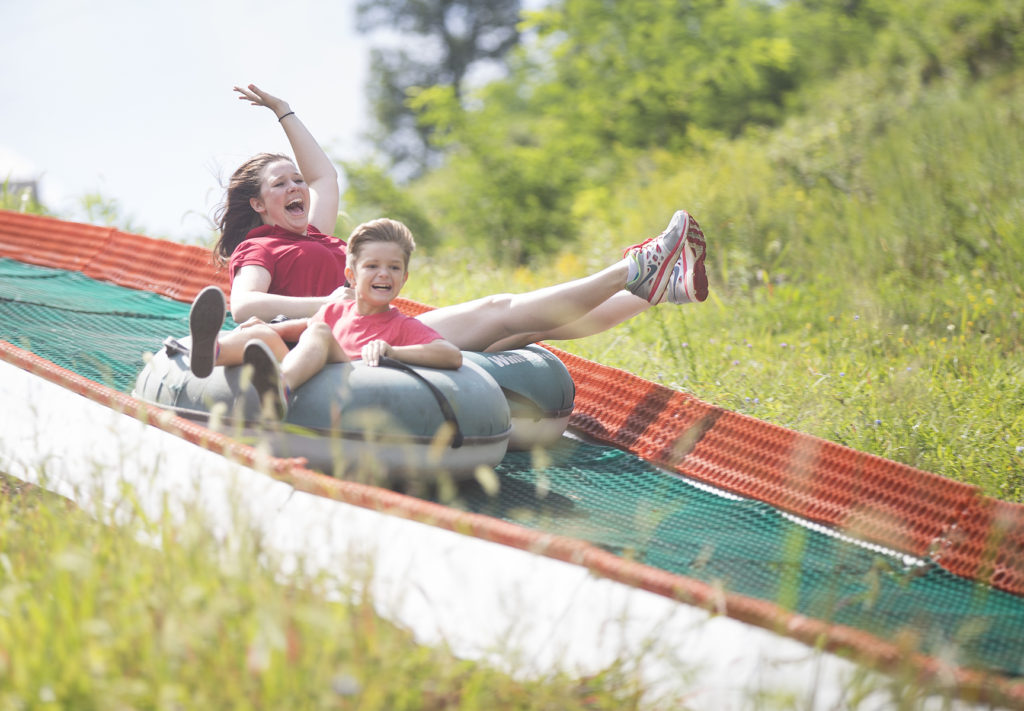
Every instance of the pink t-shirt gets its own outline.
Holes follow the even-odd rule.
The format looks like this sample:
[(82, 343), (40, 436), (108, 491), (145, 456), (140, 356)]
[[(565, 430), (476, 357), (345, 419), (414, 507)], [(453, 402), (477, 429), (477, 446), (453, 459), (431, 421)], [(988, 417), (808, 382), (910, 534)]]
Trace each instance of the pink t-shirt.
[(348, 357), (352, 359), (361, 359), (362, 347), (374, 339), (381, 339), (393, 346), (402, 346), (426, 344), (442, 338), (437, 332), (414, 318), (406, 316), (393, 307), (385, 312), (361, 316), (356, 310), (356, 302), (352, 300), (338, 300), (324, 306), (311, 318), (317, 321), (323, 321), (329, 325), (336, 339)]
[(310, 224), (307, 235), (297, 235), (274, 225), (264, 225), (251, 230), (230, 256), (229, 273), (232, 281), (241, 267), (251, 265), (260, 266), (270, 272), (272, 278), (267, 293), (288, 296), (326, 296), (345, 283), (346, 244), (343, 240), (323, 234)]

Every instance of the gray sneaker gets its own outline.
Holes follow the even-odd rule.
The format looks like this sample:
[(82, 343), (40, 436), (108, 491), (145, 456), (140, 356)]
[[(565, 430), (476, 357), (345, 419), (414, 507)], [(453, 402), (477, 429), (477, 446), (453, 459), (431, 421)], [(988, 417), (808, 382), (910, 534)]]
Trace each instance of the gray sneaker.
[(673, 268), (664, 297), (665, 301), (676, 304), (680, 304), (705, 301), (708, 296), (708, 284), (705, 266), (706, 245), (702, 231), (696, 221), (691, 216), (682, 251)]
[(627, 290), (653, 304), (657, 304), (661, 301), (669, 283), (673, 266), (678, 259), (682, 250), (690, 221), (689, 215), (681, 210), (674, 214), (667, 228), (659, 235), (627, 249), (625, 256), (636, 263), (636, 275), (625, 285)]
[(226, 300), (222, 291), (217, 286), (208, 286), (203, 289), (194, 300), (190, 310), (189, 321), (191, 339), (190, 354), (190, 370), (197, 377), (204, 378), (210, 375), (215, 364), (217, 345), (217, 337), (224, 323), (226, 312)]
[(280, 420), (286, 418), (288, 407), (287, 391), (283, 381), (278, 361), (269, 347), (262, 341), (255, 339), (249, 341), (244, 348), (243, 359), (244, 364), (251, 366), (253, 370), (252, 377), (252, 386), (256, 389), (261, 405), (261, 412)]

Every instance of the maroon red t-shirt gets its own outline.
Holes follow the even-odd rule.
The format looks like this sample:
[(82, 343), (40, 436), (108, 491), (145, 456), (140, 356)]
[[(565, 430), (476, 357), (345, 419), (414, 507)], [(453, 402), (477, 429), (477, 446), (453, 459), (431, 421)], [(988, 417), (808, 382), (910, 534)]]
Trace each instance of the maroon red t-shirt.
[(425, 344), (443, 338), (436, 331), (414, 318), (406, 316), (393, 307), (385, 312), (361, 316), (356, 310), (356, 302), (352, 300), (338, 300), (324, 306), (311, 318), (317, 321), (323, 321), (331, 327), (332, 332), (346, 354), (351, 359), (361, 359), (362, 347), (374, 339), (381, 339), (393, 346), (401, 346)]
[(271, 274), (271, 281), (267, 293), (297, 297), (326, 296), (345, 283), (346, 244), (343, 240), (323, 234), (310, 224), (307, 235), (295, 234), (274, 225), (264, 225), (251, 230), (230, 256), (229, 272), (232, 282), (241, 267), (251, 265), (261, 266)]

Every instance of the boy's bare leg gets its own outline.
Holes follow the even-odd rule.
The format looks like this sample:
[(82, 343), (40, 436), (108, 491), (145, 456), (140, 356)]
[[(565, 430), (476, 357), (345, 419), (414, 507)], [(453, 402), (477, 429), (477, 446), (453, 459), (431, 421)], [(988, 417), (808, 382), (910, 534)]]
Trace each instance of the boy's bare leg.
[(329, 326), (322, 322), (309, 323), (302, 333), (296, 346), (289, 351), (282, 338), (270, 327), (263, 329), (258, 326), (244, 328), (231, 333), (230, 346), (232, 354), (238, 343), (248, 334), (254, 332), (262, 334), (269, 330), (284, 351), (283, 359), (279, 360), (275, 351), (261, 338), (249, 338), (242, 348), (243, 362), (253, 368), (252, 383), (259, 395), (264, 412), (282, 420), (286, 416), (291, 391), (303, 384), (321, 370), (327, 362), (337, 362), (345, 359), (340, 346), (334, 338)]
[(340, 362), (348, 360), (333, 335), (329, 326), (323, 322), (311, 322), (301, 335), (296, 346), (285, 354), (282, 360), (281, 369), (284, 381), (290, 390), (296, 389), (320, 371), (329, 362)]

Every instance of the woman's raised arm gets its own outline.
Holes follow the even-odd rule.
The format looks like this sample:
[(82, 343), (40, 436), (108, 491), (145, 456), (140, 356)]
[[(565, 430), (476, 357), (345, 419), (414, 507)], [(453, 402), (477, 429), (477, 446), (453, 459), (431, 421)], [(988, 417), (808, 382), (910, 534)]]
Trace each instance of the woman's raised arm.
[(257, 106), (264, 106), (272, 110), (284, 129), (300, 172), (307, 183), (311, 194), (311, 202), (308, 222), (327, 234), (333, 234), (338, 214), (339, 202), (338, 174), (333, 164), (316, 140), (291, 108), (287, 102), (260, 89), (253, 83), (244, 88), (235, 86), (234, 90), (240, 94), (239, 99), (248, 101)]

